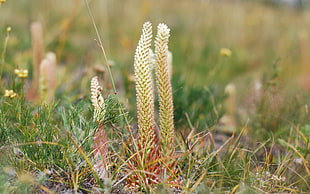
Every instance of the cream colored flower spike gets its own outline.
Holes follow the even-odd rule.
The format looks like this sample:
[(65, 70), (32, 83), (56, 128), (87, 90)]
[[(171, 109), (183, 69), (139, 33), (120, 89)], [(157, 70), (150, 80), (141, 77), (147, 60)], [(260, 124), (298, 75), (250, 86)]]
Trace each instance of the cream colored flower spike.
[(98, 122), (102, 121), (105, 113), (105, 110), (104, 99), (101, 93), (102, 89), (102, 88), (99, 84), (98, 77), (96, 76), (92, 78), (91, 83), (91, 98), (92, 104), (94, 107), (94, 120), (98, 121)]
[(153, 145), (155, 123), (154, 108), (154, 99), (152, 79), (152, 75), (150, 65), (150, 49), (152, 38), (152, 26), (150, 22), (146, 22), (143, 26), (142, 33), (136, 49), (134, 60), (134, 64), (136, 87), (136, 91), (137, 111), (139, 132), (140, 140), (143, 142), (147, 142)]
[(159, 111), (160, 129), (161, 141), (163, 146), (161, 146), (167, 150), (163, 150), (163, 154), (170, 155), (173, 151), (174, 129), (173, 101), (172, 89), (170, 80), (171, 76), (168, 69), (172, 70), (168, 66), (168, 43), (170, 34), (170, 30), (166, 24), (158, 24), (157, 35), (155, 41), (156, 66), (156, 80), (158, 92), (159, 100), (159, 105), (160, 113)]

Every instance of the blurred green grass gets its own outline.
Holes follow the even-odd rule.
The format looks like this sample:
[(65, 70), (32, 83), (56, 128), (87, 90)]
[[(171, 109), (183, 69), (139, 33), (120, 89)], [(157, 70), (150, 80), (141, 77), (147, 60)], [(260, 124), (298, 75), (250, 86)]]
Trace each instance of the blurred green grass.
[[(304, 56), (301, 49), (307, 51), (310, 44), (309, 37), (309, 10), (298, 10), (286, 8), (277, 8), (257, 3), (224, 2), (208, 1), (163, 1), (97, 1), (93, 0), (90, 4), (102, 37), (104, 45), (110, 59), (115, 61), (117, 68), (125, 69), (132, 72), (132, 58), (140, 32), (139, 28), (143, 22), (149, 20), (156, 24), (161, 21), (168, 24), (172, 30), (170, 45), (174, 58), (174, 73), (182, 73), (189, 84), (203, 86), (213, 83), (226, 84), (237, 77), (247, 74), (254, 74), (266, 69), (279, 57), (287, 78), (293, 76), (310, 57)], [(62, 2), (31, 0), (19, 0), (15, 1), (8, 1), (1, 6), (0, 29), (4, 32), (7, 26), (11, 26), (13, 30), (7, 53), (14, 56), (30, 50), (31, 46), (29, 26), (32, 21), (40, 21), (43, 25), (46, 50), (57, 51), (59, 55), (61, 64), (74, 69), (83, 66), (91, 66), (97, 62), (102, 63), (102, 57), (95, 41), (96, 36), (83, 2), (70, 0)], [(223, 47), (231, 49), (233, 54), (230, 58), (224, 59), (219, 54), (219, 50)], [(216, 76), (212, 81), (206, 78), (210, 71), (217, 66), (221, 66), (216, 69)], [(65, 48), (59, 54), (62, 36), (66, 36)], [(70, 19), (72, 23), (68, 26)], [(1, 36), (2, 41), (5, 36)]]

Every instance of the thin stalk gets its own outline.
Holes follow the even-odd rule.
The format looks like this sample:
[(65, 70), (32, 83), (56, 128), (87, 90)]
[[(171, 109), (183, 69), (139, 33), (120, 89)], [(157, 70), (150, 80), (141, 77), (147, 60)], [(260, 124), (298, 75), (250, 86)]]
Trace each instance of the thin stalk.
[[(84, 0), (89, 15), (97, 36), (99, 45), (100, 48), (104, 57), (105, 64), (108, 71), (109, 75), (112, 85), (113, 90), (115, 94), (117, 97), (118, 99), (117, 90), (115, 86), (113, 75), (111, 71), (109, 64), (108, 66), (108, 61), (106, 53), (104, 47), (102, 43), (101, 37), (99, 33), (98, 29), (91, 11), (89, 5), (88, 1), (86, 0)], [(121, 108), (119, 108), (122, 115), (124, 115), (124, 119), (127, 126), (130, 126), (127, 118), (123, 108), (119, 107)], [(130, 135), (133, 137), (133, 134)], [(127, 130), (130, 131), (131, 133), (131, 130)]]
[(99, 46), (101, 50), (104, 57), (106, 67), (108, 71), (109, 75), (115, 95), (117, 95), (117, 91), (115, 85), (112, 72), (111, 71), (110, 67), (109, 67), (106, 53), (101, 40), (101, 36), (100, 35), (96, 24), (93, 16), (91, 11), (87, 0), (84, 0), (84, 1), (86, 5), (87, 9), (89, 15), (94, 28), (96, 33), (96, 35), (98, 39)]
[[(84, 0), (89, 15), (92, 23), (95, 30), (99, 45), (100, 48), (104, 57), (106, 67), (108, 71), (109, 75), (112, 85), (113, 90), (117, 98), (119, 98), (117, 94), (117, 90), (115, 86), (113, 75), (111, 71), (109, 64), (108, 66), (108, 61), (106, 53), (102, 43), (101, 37), (100, 35), (96, 24), (87, 0)], [(129, 133), (132, 140), (136, 139), (135, 138), (132, 130), (130, 130), (131, 128), (127, 117), (126, 116), (125, 112), (123, 107), (119, 107), (119, 111), (121, 115), (123, 115), (124, 120), (126, 125), (125, 130)], [(138, 150), (138, 146), (136, 141), (132, 141), (135, 150)]]
[(0, 81), (2, 77), (3, 68), (5, 64), (5, 57), (7, 49), (8, 41), (9, 41), (11, 28), (9, 26), (6, 31), (7, 33), (4, 43), (4, 47), (3, 49), (1, 62), (0, 73)]

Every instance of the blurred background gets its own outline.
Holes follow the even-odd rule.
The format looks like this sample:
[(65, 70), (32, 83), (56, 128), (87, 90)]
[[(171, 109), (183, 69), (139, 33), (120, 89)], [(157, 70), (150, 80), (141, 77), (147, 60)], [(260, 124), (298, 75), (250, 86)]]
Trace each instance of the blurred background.
[[(154, 34), (159, 23), (166, 23), (171, 29), (169, 48), (173, 56), (173, 88), (175, 96), (176, 122), (180, 127), (188, 128), (188, 119), (184, 116), (188, 114), (195, 127), (199, 130), (209, 128), (219, 121), (222, 126), (247, 126), (254, 129), (260, 128), (269, 131), (287, 127), (288, 120), (303, 124), (309, 121), (306, 109), (309, 100), (310, 82), (310, 47), (310, 3), (306, 0), (226, 0), (151, 0), (147, 1), (133, 0), (89, 0), (89, 5), (99, 31), (112, 71), (117, 88), (123, 101), (130, 111), (134, 112), (133, 58), (143, 22), (150, 20), (153, 24)], [(69, 98), (73, 101), (89, 94), (89, 79), (96, 74), (101, 74), (105, 96), (113, 94), (109, 78), (106, 73), (104, 57), (98, 45), (96, 34), (84, 1), (78, 0), (55, 1), (51, 0), (8, 0), (0, 6), (0, 51), (4, 48), (7, 27), (11, 26), (3, 70), (1, 92), (11, 82), (10, 78), (15, 68), (29, 69), (29, 80), (31, 80), (32, 72), (31, 38), (30, 27), (31, 23), (37, 21), (42, 24), (45, 52), (51, 51), (57, 54), (57, 82), (56, 99)], [(226, 115), (234, 118), (220, 120)]]

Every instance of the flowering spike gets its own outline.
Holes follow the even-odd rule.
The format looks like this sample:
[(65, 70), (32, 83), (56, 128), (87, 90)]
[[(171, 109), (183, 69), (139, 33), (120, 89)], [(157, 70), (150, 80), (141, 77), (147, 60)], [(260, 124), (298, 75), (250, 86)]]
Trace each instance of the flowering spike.
[(30, 27), (31, 31), (32, 45), (32, 52), (33, 62), (32, 60), (33, 68), (33, 80), (32, 87), (34, 88), (36, 95), (38, 92), (39, 87), (40, 71), (40, 66), (39, 66), (42, 61), (44, 57), (44, 53), (43, 34), (43, 28), (41, 23), (39, 22), (33, 22)]
[(51, 101), (54, 99), (54, 95), (56, 86), (56, 56), (54, 53), (50, 52), (46, 54), (46, 56), (41, 62), (39, 66), (40, 69), (39, 74), (40, 75), (39, 82), (39, 89), (40, 99), (44, 101)]
[(106, 133), (104, 127), (103, 122), (105, 114), (105, 108), (104, 99), (101, 93), (102, 89), (102, 88), (99, 84), (98, 77), (96, 76), (91, 79), (91, 98), (92, 104), (94, 107), (94, 121), (95, 121), (99, 123), (99, 125), (94, 135), (94, 144), (93, 148), (94, 152), (95, 164), (94, 166), (97, 171), (101, 179), (108, 177), (108, 165), (109, 161), (108, 156), (108, 147), (107, 143), (108, 141)]
[(133, 175), (129, 176), (127, 180), (127, 186), (130, 188), (138, 188), (144, 184), (155, 184), (159, 182), (159, 176), (161, 168), (160, 163), (154, 162), (160, 158), (158, 142), (155, 126), (154, 92), (152, 76), (152, 59), (150, 45), (151, 47), (152, 35), (152, 26), (150, 22), (146, 22), (143, 26), (142, 31), (135, 54), (134, 61), (134, 65), (136, 88), (137, 113), (138, 121), (138, 125), (137, 154), (128, 163), (129, 168), (134, 171), (138, 170), (140, 172), (134, 172)]
[(102, 88), (99, 84), (98, 77), (96, 76), (92, 78), (91, 83), (91, 98), (92, 104), (94, 107), (94, 120), (99, 122), (102, 121), (105, 113), (105, 108), (104, 99), (101, 93), (102, 89)]
[(142, 147), (147, 149), (154, 147), (156, 137), (155, 130), (154, 102), (154, 98), (152, 80), (150, 56), (150, 49), (152, 37), (152, 26), (150, 22), (146, 22), (143, 26), (142, 33), (136, 51), (134, 59), (135, 78), (136, 84), (136, 92), (137, 110), (139, 133), (139, 140)]
[(167, 25), (163, 24), (158, 24), (158, 30), (157, 35), (155, 41), (156, 67), (156, 80), (158, 92), (159, 100), (159, 107), (160, 111), (159, 113), (160, 127), (160, 131), (162, 147), (164, 155), (171, 155), (174, 151), (173, 143), (174, 137), (174, 123), (173, 108), (172, 89), (170, 80), (171, 76), (169, 71), (168, 62), (168, 42), (170, 34), (170, 30)]

